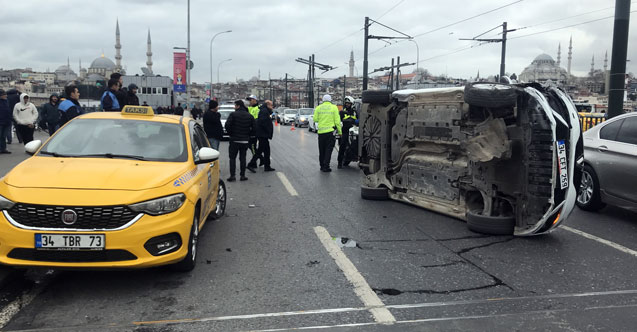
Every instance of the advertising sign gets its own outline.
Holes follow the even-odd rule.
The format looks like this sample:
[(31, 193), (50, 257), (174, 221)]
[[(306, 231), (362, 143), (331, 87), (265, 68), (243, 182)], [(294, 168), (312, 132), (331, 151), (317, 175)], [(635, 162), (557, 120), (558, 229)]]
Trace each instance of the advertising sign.
[(186, 92), (186, 53), (180, 53), (174, 52), (174, 65), (173, 63), (174, 70), (174, 79), (173, 83), (174, 87), (173, 88), (174, 92)]

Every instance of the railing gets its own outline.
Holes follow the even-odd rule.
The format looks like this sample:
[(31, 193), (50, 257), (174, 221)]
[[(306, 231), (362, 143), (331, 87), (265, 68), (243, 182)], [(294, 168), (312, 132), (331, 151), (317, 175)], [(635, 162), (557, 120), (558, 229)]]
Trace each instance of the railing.
[(600, 123), (604, 122), (606, 119), (606, 117), (604, 113), (590, 113), (580, 112), (579, 117), (581, 128), (583, 132), (595, 126)]

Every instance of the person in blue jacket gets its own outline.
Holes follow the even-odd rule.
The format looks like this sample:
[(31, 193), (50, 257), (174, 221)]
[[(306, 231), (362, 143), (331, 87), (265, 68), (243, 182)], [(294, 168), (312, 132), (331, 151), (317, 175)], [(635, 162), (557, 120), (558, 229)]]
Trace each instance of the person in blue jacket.
[(59, 127), (61, 127), (67, 122), (79, 115), (84, 114), (84, 111), (80, 105), (79, 100), (80, 95), (79, 90), (76, 85), (70, 85), (65, 87), (65, 91), (66, 99), (61, 102), (58, 107), (60, 114)]
[(118, 92), (119, 88), (119, 81), (115, 79), (111, 78), (108, 82), (108, 90), (104, 92), (101, 98), (101, 106), (104, 112), (109, 112), (107, 111), (119, 112), (121, 109), (121, 107), (117, 97)]

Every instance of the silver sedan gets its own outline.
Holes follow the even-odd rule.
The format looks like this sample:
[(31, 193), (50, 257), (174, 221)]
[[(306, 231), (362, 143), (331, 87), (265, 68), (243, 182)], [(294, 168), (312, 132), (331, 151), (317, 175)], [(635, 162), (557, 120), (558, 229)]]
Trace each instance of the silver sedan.
[(580, 208), (590, 211), (596, 211), (608, 204), (620, 207), (637, 212), (637, 113), (627, 113), (613, 118), (590, 129), (583, 134), (584, 140), (584, 169), (582, 176), (581, 184), (576, 203)]

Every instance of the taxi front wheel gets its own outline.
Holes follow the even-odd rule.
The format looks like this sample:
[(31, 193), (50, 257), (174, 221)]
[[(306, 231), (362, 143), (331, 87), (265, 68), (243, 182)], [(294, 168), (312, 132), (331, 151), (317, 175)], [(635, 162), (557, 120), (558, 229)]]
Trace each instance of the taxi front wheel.
[(193, 219), (193, 223), (189, 237), (188, 244), (188, 251), (186, 255), (183, 260), (171, 266), (175, 271), (186, 272), (192, 271), (196, 264), (197, 245), (198, 239), (198, 228), (199, 220), (198, 213), (195, 213), (195, 217)]
[(223, 216), (225, 212), (227, 196), (225, 183), (220, 178), (219, 182), (217, 196), (216, 204), (214, 210), (210, 214), (209, 218), (213, 220), (219, 219)]

